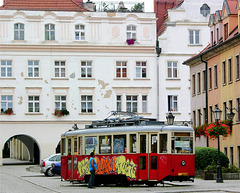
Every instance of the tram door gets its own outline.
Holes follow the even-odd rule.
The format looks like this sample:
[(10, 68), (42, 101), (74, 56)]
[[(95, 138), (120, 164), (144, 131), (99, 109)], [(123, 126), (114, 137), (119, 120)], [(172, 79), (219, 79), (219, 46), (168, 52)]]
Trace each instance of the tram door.
[(77, 171), (76, 173), (77, 167), (77, 138), (68, 138), (68, 167), (68, 179), (71, 180), (76, 179), (77, 177)]
[(139, 136), (139, 152), (140, 150), (139, 159), (139, 180), (155, 180), (158, 178), (157, 165), (158, 165), (157, 162), (157, 133), (140, 133)]

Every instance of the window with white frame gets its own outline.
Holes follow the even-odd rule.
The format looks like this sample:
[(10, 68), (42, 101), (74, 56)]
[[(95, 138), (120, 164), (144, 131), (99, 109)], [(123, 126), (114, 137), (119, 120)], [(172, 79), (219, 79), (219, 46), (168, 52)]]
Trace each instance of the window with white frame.
[(12, 61), (10, 60), (1, 60), (1, 78), (10, 77), (12, 77)]
[(126, 31), (127, 35), (127, 39), (132, 39), (136, 40), (136, 26), (132, 25), (128, 25), (127, 28), (127, 33)]
[(28, 112), (31, 113), (39, 113), (40, 111), (40, 96), (28, 96)]
[(194, 73), (192, 76), (192, 94), (193, 96), (196, 95), (196, 76)]
[(61, 78), (66, 77), (66, 70), (65, 61), (55, 61), (55, 77), (57, 78)]
[(1, 112), (4, 111), (8, 109), (12, 109), (13, 107), (13, 96), (11, 95), (1, 95)]
[(67, 109), (67, 96), (63, 95), (55, 95), (55, 109), (58, 110)]
[(169, 78), (177, 78), (177, 72), (178, 74), (177, 69), (177, 62), (169, 61), (167, 63), (168, 77)]
[(177, 112), (178, 110), (178, 96), (176, 95), (168, 95), (168, 111), (170, 111), (175, 112), (173, 111)]
[(117, 61), (116, 64), (116, 77), (119, 78), (127, 78), (127, 62), (123, 61)]
[(144, 95), (142, 97), (142, 113), (147, 113), (147, 97), (148, 96)]
[(211, 106), (209, 106), (209, 114), (208, 112), (209, 116), (209, 123), (213, 122), (213, 107)]
[(233, 79), (233, 76), (232, 73), (233, 75), (232, 70), (232, 60), (230, 57), (228, 60), (228, 82), (231, 83)]
[(206, 72), (208, 71), (204, 70), (202, 72), (202, 78), (203, 76), (202, 80), (202, 84), (203, 86), (202, 87), (204, 93), (206, 90), (206, 85), (207, 87), (206, 80)]
[(199, 71), (197, 74), (197, 92), (198, 94), (201, 93), (201, 74)]
[(116, 103), (117, 111), (122, 111), (122, 96), (121, 95), (117, 95), (116, 97), (117, 105)]
[(81, 78), (91, 78), (92, 76), (92, 61), (81, 61)]
[(91, 95), (82, 95), (81, 98), (81, 113), (92, 113), (93, 111), (93, 96)]
[(85, 40), (85, 26), (83, 25), (75, 25), (75, 40)]
[(217, 88), (218, 86), (218, 69), (216, 64), (214, 67), (214, 88)]
[(147, 76), (147, 69), (146, 62), (136, 62), (136, 77), (139, 78), (146, 78)]
[(226, 63), (224, 60), (222, 63), (222, 84), (225, 85), (227, 80), (225, 79), (227, 79), (226, 76)]
[(55, 40), (55, 25), (53, 24), (46, 24), (45, 27), (45, 40)]
[(209, 88), (211, 91), (212, 87), (212, 68), (211, 67), (207, 70), (209, 71), (208, 76), (209, 74)]
[(14, 24), (14, 40), (24, 40), (24, 24), (18, 23), (16, 24)]
[(238, 54), (235, 58), (235, 62), (236, 66), (235, 64), (236, 74), (236, 80), (239, 80), (240, 78), (240, 59)]
[(239, 123), (240, 121), (240, 98), (237, 98), (236, 101), (236, 106), (237, 112), (236, 110), (237, 115), (236, 119)]
[(200, 43), (200, 30), (189, 30), (189, 41), (190, 45), (199, 45)]
[(126, 104), (127, 112), (137, 112), (138, 100), (138, 96), (126, 96)]
[(34, 78), (39, 77), (39, 61), (31, 60), (29, 60), (28, 63), (28, 77), (36, 77)]

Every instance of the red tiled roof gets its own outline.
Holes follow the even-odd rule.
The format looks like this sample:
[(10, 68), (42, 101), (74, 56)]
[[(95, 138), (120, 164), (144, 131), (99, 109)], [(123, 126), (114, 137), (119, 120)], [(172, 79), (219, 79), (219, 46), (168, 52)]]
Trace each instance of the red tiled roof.
[(83, 7), (79, 5), (72, 0), (8, 0), (7, 2), (0, 7), (0, 9), (11, 10), (32, 10), (51, 11), (75, 11), (80, 12), (89, 11)]
[(160, 8), (160, 10), (158, 10), (162, 13), (160, 14), (156, 13), (156, 15), (158, 18), (157, 32), (157, 36), (159, 36), (165, 31), (166, 27), (165, 21), (168, 19), (168, 9), (173, 9), (178, 7), (182, 5), (181, 4), (185, 1), (183, 0), (168, 0), (170, 1), (164, 0), (157, 0), (158, 4), (158, 5)]
[(208, 44), (204, 49), (203, 47), (203, 51), (202, 49), (198, 54), (193, 55), (191, 58), (189, 58), (185, 61), (182, 63), (184, 64), (188, 61), (197, 56), (198, 56), (210, 48), (210, 44)]
[(231, 14), (238, 14), (237, 5), (237, 0), (227, 0), (227, 1), (230, 11)]

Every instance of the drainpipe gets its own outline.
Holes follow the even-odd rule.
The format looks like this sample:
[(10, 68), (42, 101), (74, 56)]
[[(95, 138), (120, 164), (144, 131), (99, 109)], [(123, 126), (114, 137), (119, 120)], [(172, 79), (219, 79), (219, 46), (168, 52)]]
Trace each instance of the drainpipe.
[(159, 94), (160, 96), (159, 91), (160, 93), (159, 88), (159, 58), (162, 50), (161, 49), (160, 47), (159, 49), (159, 43), (157, 39), (156, 46), (156, 50), (157, 56), (156, 60), (157, 64), (157, 118), (159, 121)]
[[(207, 61), (204, 61), (202, 57), (204, 55), (201, 55), (200, 58), (201, 58), (201, 62), (205, 63), (205, 82), (206, 86), (205, 90), (206, 88), (205, 95), (206, 93), (205, 97), (206, 109), (205, 119), (205, 122), (208, 123), (208, 73), (207, 71), (208, 65)], [(209, 147), (209, 141), (207, 136), (207, 147)]]

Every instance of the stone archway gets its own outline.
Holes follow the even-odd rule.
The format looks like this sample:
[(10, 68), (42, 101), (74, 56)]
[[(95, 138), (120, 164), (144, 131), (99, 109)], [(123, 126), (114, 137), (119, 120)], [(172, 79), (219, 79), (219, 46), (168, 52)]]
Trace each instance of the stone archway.
[[(5, 143), (3, 150), (4, 155), (9, 155), (9, 158), (16, 160), (28, 162), (34, 164), (40, 164), (40, 150), (39, 145), (36, 140), (31, 137), (27, 135), (15, 135), (7, 140)], [(3, 161), (3, 164), (8, 164), (7, 162)], [(20, 164), (22, 162), (15, 162)]]

